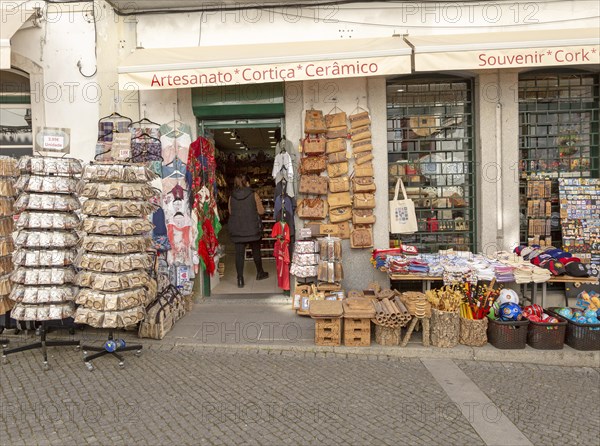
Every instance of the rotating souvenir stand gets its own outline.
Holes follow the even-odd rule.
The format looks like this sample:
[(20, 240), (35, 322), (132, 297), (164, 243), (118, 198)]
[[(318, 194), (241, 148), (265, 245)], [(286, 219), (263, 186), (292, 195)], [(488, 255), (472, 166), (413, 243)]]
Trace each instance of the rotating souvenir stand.
[(15, 320), (42, 322), (39, 328), (40, 342), (3, 351), (3, 360), (6, 361), (7, 355), (38, 348), (42, 350), (44, 371), (48, 369), (47, 346), (79, 346), (79, 341), (46, 341), (46, 333), (51, 321), (63, 321), (58, 327), (72, 330), (72, 326), (64, 326), (64, 320), (72, 317), (75, 309), (74, 302), (76, 288), (73, 284), (75, 277), (74, 263), (79, 237), (76, 231), (81, 222), (75, 212), (81, 206), (75, 195), (78, 181), (76, 177), (81, 173), (82, 165), (77, 159), (43, 156), (27, 156), (20, 159), (17, 168), (21, 173), (14, 187), (21, 192), (15, 203), (15, 211), (21, 214), (16, 224), (18, 231), (14, 241), (17, 248), (12, 258), (16, 268), (10, 276), (14, 285), (9, 298), (16, 302), (10, 316)]
[[(86, 216), (83, 226), (82, 250), (75, 263), (80, 270), (75, 281), (81, 287), (75, 301), (80, 305), (75, 315), (75, 322), (109, 330), (108, 339), (102, 346), (83, 346), (84, 362), (89, 370), (93, 370), (92, 360), (107, 355), (117, 357), (120, 367), (124, 367), (124, 359), (120, 352), (135, 351), (137, 355), (141, 354), (142, 345), (128, 345), (121, 339), (115, 339), (114, 330), (133, 326), (144, 319), (146, 306), (156, 298), (156, 282), (147, 271), (153, 271), (155, 254), (148, 251), (153, 244), (150, 232), (153, 227), (148, 218), (154, 210), (154, 206), (148, 201), (156, 196), (156, 191), (148, 183), (157, 177), (145, 164), (101, 162), (88, 165), (83, 170), (80, 195), (87, 200), (83, 203), (82, 213)], [(96, 352), (88, 357), (88, 351)]]
[[(14, 229), (14, 222), (13, 218), (14, 210), (14, 198), (16, 194), (13, 182), (18, 175), (17, 164), (15, 158), (5, 157), (0, 157), (0, 317), (3, 316), (3, 321), (0, 327), (1, 334), (7, 326), (10, 319), (9, 312), (14, 305), (13, 301), (9, 299), (9, 297), (12, 286), (10, 279), (10, 274), (14, 268), (12, 260), (12, 253), (14, 249), (12, 242), (12, 233)], [(4, 348), (9, 343), (8, 339), (0, 339), (0, 343)]]

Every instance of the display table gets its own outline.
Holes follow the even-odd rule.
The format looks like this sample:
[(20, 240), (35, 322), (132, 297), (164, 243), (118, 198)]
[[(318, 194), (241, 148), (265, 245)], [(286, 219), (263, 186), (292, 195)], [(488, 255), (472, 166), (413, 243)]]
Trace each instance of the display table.
[(389, 273), (390, 280), (397, 281), (422, 281), (422, 291), (425, 292), (431, 290), (431, 283), (434, 281), (443, 281), (443, 277), (439, 276), (426, 276), (418, 274), (399, 274)]
[[(562, 276), (552, 277), (549, 281), (541, 283), (542, 289), (541, 306), (545, 308), (544, 305), (548, 283), (572, 283), (587, 284), (598, 285), (599, 281), (598, 277), (588, 277), (584, 278), (580, 277), (566, 276)], [(535, 299), (537, 284), (533, 283), (533, 299)], [(565, 295), (565, 306), (568, 306), (568, 300), (566, 292)]]
[[(590, 284), (597, 285), (599, 282), (598, 278), (592, 277), (585, 278), (569, 276), (559, 276), (550, 278), (547, 282), (540, 283), (541, 287), (541, 301), (540, 305), (544, 307), (545, 300), (547, 292), (547, 283), (571, 283)], [(422, 281), (422, 291), (425, 292), (431, 289), (431, 283), (435, 281), (443, 281), (442, 276), (427, 276), (416, 274), (395, 274), (391, 273), (389, 276), (390, 280), (397, 281)], [(526, 284), (521, 284), (521, 292), (524, 297), (527, 293), (527, 285), (531, 285), (531, 295), (529, 299), (533, 305), (537, 300), (538, 283), (531, 282)], [(566, 307), (568, 306), (568, 302), (564, 302)], [(567, 300), (565, 293), (565, 300)]]

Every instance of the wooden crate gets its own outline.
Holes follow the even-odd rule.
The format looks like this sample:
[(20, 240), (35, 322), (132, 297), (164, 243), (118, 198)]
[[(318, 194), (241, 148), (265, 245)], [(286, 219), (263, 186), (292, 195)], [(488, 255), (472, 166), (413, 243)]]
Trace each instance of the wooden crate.
[(315, 344), (325, 346), (341, 346), (342, 328), (342, 318), (315, 318)]
[(344, 318), (344, 346), (354, 346), (358, 347), (363, 346), (370, 346), (371, 342), (371, 323), (370, 319)]

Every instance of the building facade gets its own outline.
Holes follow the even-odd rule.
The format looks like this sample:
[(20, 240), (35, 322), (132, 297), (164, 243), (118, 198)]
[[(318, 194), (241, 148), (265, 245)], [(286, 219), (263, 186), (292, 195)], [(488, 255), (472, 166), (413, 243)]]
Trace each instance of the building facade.
[[(2, 2), (2, 36), (2, 122), (15, 126), (70, 128), (72, 155), (87, 161), (94, 158), (98, 119), (115, 112), (137, 119), (146, 117), (160, 123), (176, 119), (189, 124), (197, 137), (210, 121), (229, 119), (282, 119), (284, 137), (293, 143), (296, 158), (305, 111), (314, 108), (328, 112), (336, 107), (350, 114), (358, 108), (370, 111), (377, 199), (374, 246), (387, 248), (397, 238), (388, 234), (388, 203), (399, 175), (409, 179), (408, 187), (418, 190), (420, 229), (416, 235), (402, 240), (428, 250), (455, 248), (487, 253), (506, 250), (527, 239), (527, 215), (521, 210), (526, 176), (598, 176), (600, 37), (597, 29), (600, 6), (590, 1), (556, 1), (531, 4), (508, 2), (459, 2), (353, 3), (301, 6), (259, 5), (249, 2), (205, 2), (167, 2), (170, 8), (162, 9), (154, 2), (101, 1), (74, 3)], [(344, 259), (346, 288), (362, 287), (372, 280), (385, 278), (369, 267), (370, 250), (353, 250)], [(560, 146), (570, 133), (577, 132), (578, 153), (565, 161)], [(1, 148), (21, 155), (34, 136), (22, 139), (18, 152), (5, 141)]]

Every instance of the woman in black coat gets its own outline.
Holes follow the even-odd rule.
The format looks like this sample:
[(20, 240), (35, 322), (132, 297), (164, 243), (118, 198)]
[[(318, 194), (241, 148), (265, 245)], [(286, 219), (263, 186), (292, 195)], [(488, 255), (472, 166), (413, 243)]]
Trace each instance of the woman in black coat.
[(261, 217), (265, 212), (259, 197), (250, 186), (250, 182), (247, 175), (237, 175), (234, 180), (234, 189), (229, 200), (229, 209), (230, 215), (228, 225), (230, 236), (235, 245), (235, 253), (238, 287), (240, 288), (244, 287), (244, 279), (243, 274), (245, 259), (245, 249), (247, 244), (251, 245), (253, 259), (256, 266), (257, 273), (256, 280), (262, 280), (268, 278), (269, 274), (263, 270), (260, 246), (260, 242), (262, 238), (262, 224)]

